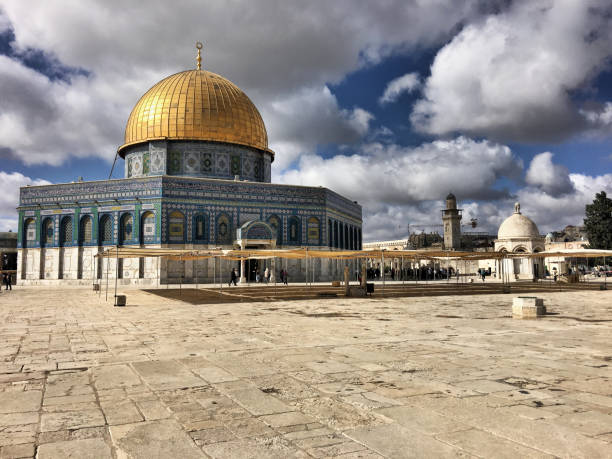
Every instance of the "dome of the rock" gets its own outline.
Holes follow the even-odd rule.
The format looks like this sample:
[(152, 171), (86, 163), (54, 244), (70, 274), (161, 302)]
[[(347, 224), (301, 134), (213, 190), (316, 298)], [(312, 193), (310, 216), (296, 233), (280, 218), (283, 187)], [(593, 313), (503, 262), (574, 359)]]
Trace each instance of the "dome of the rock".
[(226, 78), (205, 70), (188, 70), (170, 76), (157, 83), (142, 96), (135, 106), (130, 115), (126, 126), (124, 143), (118, 150), (120, 156), (125, 157), (126, 149), (135, 145), (155, 140), (193, 140), (228, 143), (249, 147), (272, 154), (268, 147), (267, 132), (260, 113), (245, 93)]

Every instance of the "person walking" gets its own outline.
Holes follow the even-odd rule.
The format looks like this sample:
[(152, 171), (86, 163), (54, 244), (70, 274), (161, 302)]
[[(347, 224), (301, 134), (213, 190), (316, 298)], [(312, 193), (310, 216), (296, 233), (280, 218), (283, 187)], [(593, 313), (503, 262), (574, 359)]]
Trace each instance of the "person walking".
[(264, 272), (264, 276), (266, 284), (269, 283), (271, 275), (271, 271), (270, 270), (267, 266)]
[(283, 280), (284, 285), (288, 285), (288, 273), (285, 269), (284, 271)]
[(485, 282), (486, 272), (484, 269), (481, 269), (481, 276), (483, 284)]
[(11, 281), (12, 281), (10, 273), (3, 273), (3, 282), (5, 285), (5, 290), (12, 290)]
[(237, 286), (237, 275), (236, 270), (237, 269), (233, 268), (232, 267), (229, 284), (230, 288), (233, 282), (234, 286)]

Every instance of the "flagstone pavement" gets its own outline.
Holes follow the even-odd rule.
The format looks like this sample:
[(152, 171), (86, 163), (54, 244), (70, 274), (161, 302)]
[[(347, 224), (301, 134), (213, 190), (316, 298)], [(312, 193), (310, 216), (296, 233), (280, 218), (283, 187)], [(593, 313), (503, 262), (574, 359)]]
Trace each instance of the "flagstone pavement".
[(550, 314), (538, 320), (519, 320), (511, 318), (512, 295), (371, 299), (338, 298), (302, 301), (193, 305), (136, 290), (127, 290), (128, 307), (117, 308), (87, 289), (16, 288), (0, 295), (0, 458), (83, 458), (242, 458), (339, 457), (343, 458), (464, 457), (612, 457), (612, 290), (542, 293)]

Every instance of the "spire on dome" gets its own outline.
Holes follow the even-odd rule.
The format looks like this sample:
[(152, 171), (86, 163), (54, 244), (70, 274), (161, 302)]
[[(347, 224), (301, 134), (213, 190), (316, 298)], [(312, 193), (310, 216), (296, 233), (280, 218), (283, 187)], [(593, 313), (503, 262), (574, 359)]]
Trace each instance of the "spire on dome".
[(197, 70), (201, 70), (201, 59), (202, 61), (201, 54), (201, 50), (203, 47), (203, 45), (200, 41), (196, 42), (197, 54), (196, 60), (197, 62)]

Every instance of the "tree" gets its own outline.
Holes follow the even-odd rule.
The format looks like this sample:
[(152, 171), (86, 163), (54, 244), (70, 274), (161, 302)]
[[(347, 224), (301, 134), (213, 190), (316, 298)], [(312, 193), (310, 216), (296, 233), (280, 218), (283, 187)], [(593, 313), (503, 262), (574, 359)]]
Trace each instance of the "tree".
[(589, 248), (598, 249), (612, 249), (612, 199), (607, 197), (605, 191), (596, 194), (595, 199), (592, 204), (586, 204), (586, 216), (584, 220), (585, 230), (587, 234), (589, 242)]

